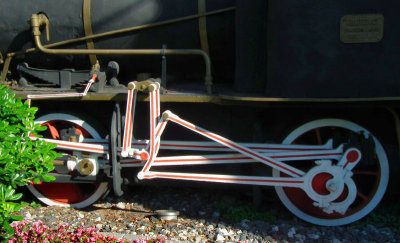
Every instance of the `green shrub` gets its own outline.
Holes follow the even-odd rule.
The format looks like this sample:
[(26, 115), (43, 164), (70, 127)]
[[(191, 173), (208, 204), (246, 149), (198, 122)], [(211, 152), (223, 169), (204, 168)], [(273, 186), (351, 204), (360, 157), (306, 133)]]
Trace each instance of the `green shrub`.
[(46, 129), (46, 127), (42, 127), (38, 124), (34, 124), (35, 115), (37, 108), (28, 106), (27, 102), (23, 103), (20, 98), (16, 99), (14, 93), (3, 85), (0, 85), (0, 193), (0, 229), (1, 231), (0, 240), (5, 241), (8, 235), (13, 232), (9, 225), (12, 220), (20, 220), (23, 218), (12, 216), (12, 213), (20, 210), (20, 204), (12, 202), (21, 198), (22, 194), (14, 194), (17, 187), (24, 186), (32, 182), (38, 183), (42, 180), (47, 182), (56, 179), (46, 174), (54, 170), (54, 165), (50, 162), (61, 155), (52, 150), (57, 146), (38, 140), (33, 140), (29, 137), (32, 135), (39, 137), (38, 133)]
[(10, 226), (10, 221), (19, 221), (23, 219), (23, 217), (19, 216), (12, 215), (12, 213), (18, 212), (21, 208), (19, 204), (11, 201), (19, 200), (22, 196), (22, 193), (15, 194), (15, 190), (10, 186), (6, 187), (4, 184), (0, 184), (0, 215), (1, 225), (0, 223), (1, 231), (1, 235), (0, 239), (3, 241), (8, 239), (10, 235), (14, 234), (14, 230)]

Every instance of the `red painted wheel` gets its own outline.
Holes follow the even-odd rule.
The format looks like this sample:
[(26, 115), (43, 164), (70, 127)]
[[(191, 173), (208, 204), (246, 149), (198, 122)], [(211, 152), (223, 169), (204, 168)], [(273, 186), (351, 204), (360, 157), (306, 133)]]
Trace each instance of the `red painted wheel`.
[[(337, 212), (329, 213), (324, 212), (320, 207), (314, 206), (313, 201), (302, 189), (283, 187), (275, 187), (276, 191), (281, 201), (293, 214), (306, 221), (315, 224), (327, 226), (334, 226), (348, 224), (358, 220), (372, 211), (382, 199), (388, 183), (389, 170), (387, 156), (380, 142), (369, 131), (354, 123), (345, 120), (333, 119), (323, 119), (309, 122), (296, 129), (287, 136), (282, 143), (287, 144), (323, 144), (332, 138), (340, 143), (345, 143), (352, 139), (361, 137), (365, 140), (368, 136), (372, 136), (374, 143), (372, 147), (373, 152), (370, 158), (363, 157), (356, 167), (352, 169), (353, 174), (352, 179), (355, 182), (357, 190), (357, 197), (344, 214), (341, 214)], [(327, 194), (326, 183), (331, 177), (328, 173), (322, 173), (314, 177), (312, 184), (313, 189), (322, 195)], [(297, 161), (290, 164), (306, 172), (315, 165), (314, 161)], [(347, 197), (348, 189), (345, 185), (343, 192), (334, 202), (340, 202)], [(288, 177), (277, 170), (273, 170), (273, 175), (280, 177)]]
[[(100, 198), (108, 189), (108, 183), (105, 182), (101, 183), (44, 183), (27, 186), (32, 193), (32, 194), (45, 204), (78, 208), (86, 207), (90, 205)], [(48, 127), (48, 129), (41, 134), (46, 138), (61, 139), (60, 132), (64, 129), (73, 129), (84, 138), (101, 138), (98, 132), (84, 120), (72, 115), (61, 113), (53, 113), (37, 118), (36, 122)], [(65, 174), (73, 174), (79, 172), (69, 172), (65, 166), (55, 166), (56, 173)]]

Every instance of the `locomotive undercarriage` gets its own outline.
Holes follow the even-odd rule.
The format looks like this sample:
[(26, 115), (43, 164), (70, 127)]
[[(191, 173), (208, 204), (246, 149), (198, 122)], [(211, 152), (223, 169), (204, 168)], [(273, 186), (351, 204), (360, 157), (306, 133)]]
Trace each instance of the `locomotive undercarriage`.
[[(57, 144), (57, 148), (64, 154), (63, 158), (55, 162), (56, 170), (53, 174), (57, 178), (55, 182), (29, 186), (29, 190), (46, 204), (79, 207), (84, 207), (91, 204), (103, 195), (111, 183), (116, 195), (122, 195), (122, 183), (136, 177), (140, 180), (157, 178), (252, 185), (275, 187), (279, 197), (288, 209), (303, 220), (320, 225), (341, 225), (355, 221), (369, 213), (379, 202), (383, 195), (387, 186), (389, 173), (387, 157), (380, 142), (367, 130), (352, 122), (339, 119), (322, 119), (309, 122), (292, 131), (281, 144), (257, 143), (238, 143), (204, 129), (183, 119), (169, 111), (161, 112), (160, 106), (159, 83), (152, 81), (130, 82), (127, 100), (125, 116), (122, 116), (118, 102), (114, 108), (110, 132), (107, 138), (103, 137), (86, 121), (76, 116), (62, 113), (52, 113), (38, 118), (37, 122), (49, 127), (43, 139)], [(171, 171), (168, 167), (187, 167), (211, 165), (224, 166), (228, 164), (241, 165), (259, 164), (273, 169), (272, 176), (247, 175), (243, 174), (201, 173), (195, 170), (182, 172)], [(139, 140), (133, 137), (137, 92), (149, 93), (149, 140)], [(173, 123), (212, 141), (160, 140), (167, 124)], [(137, 167), (141, 170), (137, 175), (130, 178), (122, 178), (121, 171), (130, 167)], [(29, 99), (42, 98), (60, 98), (51, 94), (39, 96), (28, 96)], [(159, 156), (159, 151), (171, 151), (169, 156)], [(86, 92), (75, 95), (81, 97), (85, 96)], [(181, 155), (184, 150), (186, 155)]]

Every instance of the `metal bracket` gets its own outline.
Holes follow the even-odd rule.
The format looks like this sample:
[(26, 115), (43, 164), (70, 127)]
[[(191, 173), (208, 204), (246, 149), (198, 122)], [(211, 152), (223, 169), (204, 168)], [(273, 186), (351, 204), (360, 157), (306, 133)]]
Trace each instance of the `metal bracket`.
[(160, 84), (158, 82), (151, 80), (147, 80), (143, 81), (139, 81), (141, 82), (135, 81), (128, 84), (128, 89), (132, 90), (133, 89), (142, 92), (150, 92), (155, 90), (153, 89), (158, 89), (160, 88)]
[(100, 92), (104, 90), (108, 75), (110, 80), (112, 80), (112, 85), (117, 86), (119, 81), (115, 78), (118, 75), (119, 69), (118, 63), (111, 61), (107, 67), (97, 70), (77, 70), (71, 69), (55, 70), (41, 69), (29, 67), (27, 63), (22, 63), (18, 64), (17, 68), (20, 78), (18, 83), (22, 86), (28, 86), (28, 80), (33, 78), (38, 79), (46, 83), (49, 83), (58, 86), (62, 89), (70, 89), (77, 86), (86, 81), (95, 74), (97, 75), (97, 82), (93, 84), (92, 90), (96, 92)]

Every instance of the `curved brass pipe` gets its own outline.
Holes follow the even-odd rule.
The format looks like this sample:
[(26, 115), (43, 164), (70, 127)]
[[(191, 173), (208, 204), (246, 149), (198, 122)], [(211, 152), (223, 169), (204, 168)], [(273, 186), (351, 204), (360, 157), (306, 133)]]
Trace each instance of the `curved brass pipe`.
[[(131, 27), (97, 34), (90, 35), (73, 39), (66, 40), (50, 44), (45, 45), (46, 48), (52, 48), (75, 43), (92, 39), (102, 38), (104, 37), (117, 35), (135, 31), (138, 31), (146, 29), (151, 28), (177, 23), (194, 19), (202, 17), (214, 15), (223, 13), (236, 10), (235, 6), (228, 8), (208, 12), (204, 14), (200, 14), (183, 17), (178, 18), (144, 25)], [(36, 51), (36, 48), (30, 48), (25, 50), (17, 52), (8, 53), (7, 56), (12, 57), (18, 55), (22, 55)]]
[(202, 50), (198, 49), (50, 49), (43, 46), (41, 42), (40, 37), (41, 34), (40, 27), (45, 24), (48, 28), (48, 21), (46, 16), (41, 14), (33, 14), (31, 18), (31, 25), (35, 43), (38, 49), (43, 52), (48, 54), (69, 55), (92, 55), (90, 54), (99, 55), (199, 55), (203, 57), (205, 64), (205, 82), (206, 88), (208, 93), (211, 93), (212, 82), (211, 67), (211, 62), (209, 57), (207, 53)]

